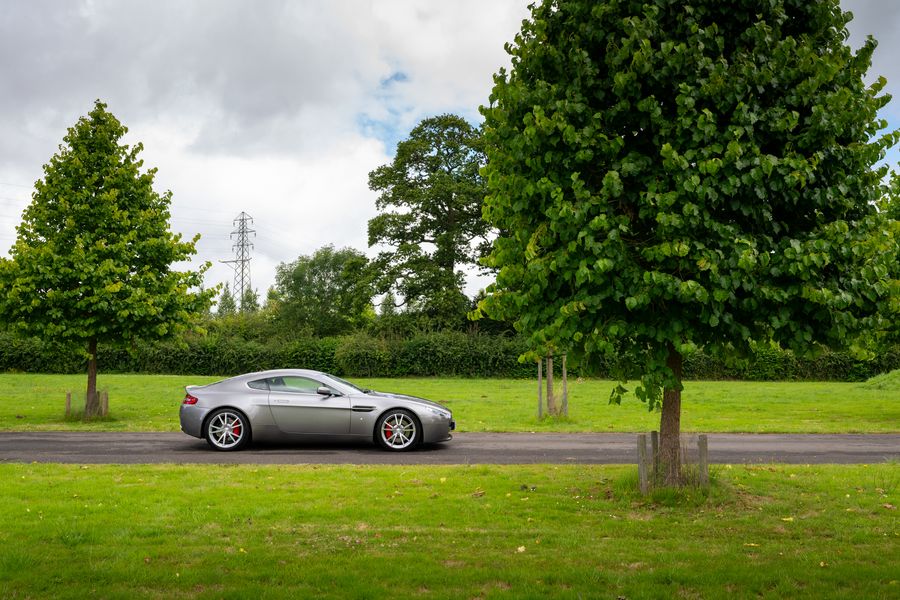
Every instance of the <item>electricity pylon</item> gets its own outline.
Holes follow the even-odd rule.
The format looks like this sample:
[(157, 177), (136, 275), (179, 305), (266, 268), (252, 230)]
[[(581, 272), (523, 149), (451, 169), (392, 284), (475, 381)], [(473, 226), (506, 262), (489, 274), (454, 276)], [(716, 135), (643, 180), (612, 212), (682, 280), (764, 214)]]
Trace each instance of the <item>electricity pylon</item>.
[(251, 289), (250, 266), (250, 252), (254, 245), (250, 242), (251, 236), (255, 237), (256, 231), (250, 228), (254, 221), (246, 212), (241, 212), (234, 220), (235, 230), (230, 234), (230, 238), (235, 241), (232, 247), (235, 255), (233, 260), (219, 262), (231, 265), (234, 270), (234, 282), (233, 289), (241, 311), (245, 310), (244, 303), (246, 292)]

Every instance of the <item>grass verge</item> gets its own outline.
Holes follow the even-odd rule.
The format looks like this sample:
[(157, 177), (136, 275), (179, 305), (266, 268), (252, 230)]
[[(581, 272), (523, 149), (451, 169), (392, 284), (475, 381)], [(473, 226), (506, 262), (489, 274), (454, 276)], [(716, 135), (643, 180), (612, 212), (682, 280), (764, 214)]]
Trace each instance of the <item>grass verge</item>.
[[(854, 433), (900, 431), (900, 387), (862, 383), (770, 382), (689, 382), (684, 385), (682, 427), (684, 431), (733, 432)], [(528, 380), (421, 378), (417, 379), (355, 379), (358, 384), (376, 389), (417, 395), (445, 403), (453, 410), (461, 431), (605, 431), (614, 432), (645, 431), (658, 428), (659, 416), (631, 397), (618, 407), (607, 404), (612, 382), (596, 380), (570, 381), (569, 419), (536, 419), (536, 382)], [(100, 375), (98, 384), (110, 392), (110, 417), (91, 423), (63, 419), (66, 390), (82, 394), (84, 375), (0, 374), (0, 430), (71, 430), (178, 431), (178, 411), (187, 384), (204, 384), (218, 379), (209, 377), (158, 375)]]
[(895, 506), (899, 474), (897, 465), (846, 466), (763, 466), (719, 468), (710, 493), (660, 494), (647, 500), (634, 493), (634, 467), (608, 466), (375, 467), (371, 466), (85, 466), (0, 464), (0, 496), (0, 589), (4, 598), (167, 598), (420, 597), (424, 598), (559, 597), (641, 598), (654, 597), (889, 598), (900, 594), (895, 558), (900, 534)]

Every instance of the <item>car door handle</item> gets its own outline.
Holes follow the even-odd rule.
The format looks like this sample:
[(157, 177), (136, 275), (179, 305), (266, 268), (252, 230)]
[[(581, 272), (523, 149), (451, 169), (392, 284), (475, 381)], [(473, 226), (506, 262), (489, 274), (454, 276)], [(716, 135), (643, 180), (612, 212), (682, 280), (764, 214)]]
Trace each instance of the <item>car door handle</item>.
[(282, 399), (276, 398), (275, 400), (274, 398), (274, 403), (279, 404), (288, 404), (291, 402), (287, 399)]

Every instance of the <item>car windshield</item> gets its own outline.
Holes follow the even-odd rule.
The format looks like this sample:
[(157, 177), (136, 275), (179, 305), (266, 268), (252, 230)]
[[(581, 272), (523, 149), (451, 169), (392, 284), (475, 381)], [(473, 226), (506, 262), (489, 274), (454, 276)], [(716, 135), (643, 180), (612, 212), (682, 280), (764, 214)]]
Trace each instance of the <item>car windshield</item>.
[(359, 392), (367, 394), (372, 391), (371, 389), (361, 388), (354, 384), (339, 377), (335, 376), (331, 374), (327, 374), (329, 378), (330, 378), (337, 382), (359, 391)]

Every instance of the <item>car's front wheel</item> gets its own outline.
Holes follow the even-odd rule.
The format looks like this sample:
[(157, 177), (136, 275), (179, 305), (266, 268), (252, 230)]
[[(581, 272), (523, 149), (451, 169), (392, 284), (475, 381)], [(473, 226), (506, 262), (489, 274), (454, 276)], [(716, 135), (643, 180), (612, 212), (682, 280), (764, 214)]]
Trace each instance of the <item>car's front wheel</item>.
[(240, 411), (225, 408), (214, 411), (207, 420), (204, 430), (204, 436), (211, 447), (220, 451), (232, 451), (242, 449), (250, 440), (250, 430), (246, 418)]
[(418, 421), (414, 415), (408, 411), (401, 409), (395, 409), (387, 412), (378, 419), (375, 431), (375, 439), (380, 446), (390, 451), (403, 451), (410, 450), (419, 444), (421, 440), (421, 428)]

